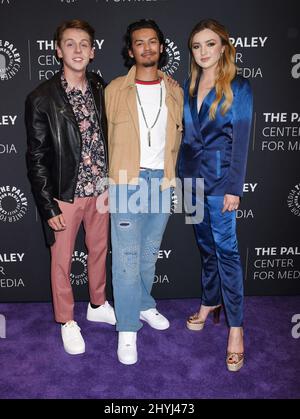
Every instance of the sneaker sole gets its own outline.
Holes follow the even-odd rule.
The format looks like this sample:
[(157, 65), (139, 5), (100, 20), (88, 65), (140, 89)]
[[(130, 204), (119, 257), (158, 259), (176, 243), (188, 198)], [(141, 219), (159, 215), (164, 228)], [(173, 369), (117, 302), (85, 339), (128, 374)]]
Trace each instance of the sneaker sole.
[(169, 324), (166, 326), (160, 327), (162, 326), (156, 326), (155, 324), (155, 326), (152, 324), (147, 320), (141, 316), (140, 315), (140, 320), (141, 320), (145, 322), (151, 327), (157, 330), (167, 330), (170, 326), (170, 324)]
[(86, 317), (88, 321), (102, 323), (104, 323), (112, 325), (116, 325), (116, 322), (112, 322), (103, 320), (99, 320), (90, 318), (88, 316)]
[(84, 349), (80, 351), (76, 351), (75, 353), (75, 351), (71, 351), (67, 350), (65, 346), (64, 345), (64, 349), (67, 354), (74, 355), (79, 355), (85, 353), (85, 347)]
[(124, 365), (133, 365), (137, 363), (138, 359), (131, 361), (125, 361), (120, 359), (118, 355), (118, 358), (119, 362), (123, 364)]

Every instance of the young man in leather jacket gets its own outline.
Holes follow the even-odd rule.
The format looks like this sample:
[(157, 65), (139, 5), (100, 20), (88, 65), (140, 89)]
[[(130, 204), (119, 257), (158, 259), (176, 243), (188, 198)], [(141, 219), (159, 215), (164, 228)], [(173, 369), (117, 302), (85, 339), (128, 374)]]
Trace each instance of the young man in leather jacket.
[(105, 298), (107, 242), (109, 215), (100, 203), (106, 200), (108, 183), (107, 130), (103, 93), (104, 83), (101, 77), (96, 74), (87, 72), (87, 67), (94, 54), (94, 30), (88, 23), (81, 20), (72, 20), (65, 22), (56, 29), (56, 52), (62, 63), (62, 69), (49, 80), (41, 84), (27, 97), (25, 111), (28, 145), (27, 155), (28, 175), (39, 211), (45, 223), (46, 237), (51, 250), (51, 280), (55, 320), (61, 324), (61, 333), (65, 351), (70, 354), (79, 354), (85, 352), (85, 344), (78, 326), (73, 317), (74, 301), (70, 278), (72, 255), (79, 226), (83, 222), (88, 253), (88, 270), (90, 301), (87, 312), (87, 320), (116, 324), (114, 311)]

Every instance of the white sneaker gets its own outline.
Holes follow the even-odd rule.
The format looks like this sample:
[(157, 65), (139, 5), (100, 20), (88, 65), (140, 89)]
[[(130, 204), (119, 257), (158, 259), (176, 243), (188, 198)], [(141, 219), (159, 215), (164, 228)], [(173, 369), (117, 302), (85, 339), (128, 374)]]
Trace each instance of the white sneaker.
[(136, 363), (138, 358), (137, 356), (137, 352), (136, 341), (137, 333), (135, 332), (119, 332), (118, 337), (118, 348), (117, 353), (119, 361), (124, 364), (129, 365), (134, 364)]
[(159, 330), (164, 330), (169, 328), (170, 324), (166, 317), (159, 313), (156, 308), (152, 308), (147, 310), (143, 311), (140, 312), (140, 319), (147, 322), (152, 328)]
[(61, 325), (61, 332), (64, 348), (67, 353), (72, 355), (81, 354), (85, 352), (85, 343), (81, 334), (80, 329), (76, 322), (72, 320), (72, 321), (67, 322), (65, 325)]
[(91, 303), (88, 304), (87, 315), (87, 320), (97, 322), (102, 322), (114, 325), (116, 324), (116, 319), (113, 307), (106, 301), (105, 303), (97, 308), (93, 309), (90, 304)]

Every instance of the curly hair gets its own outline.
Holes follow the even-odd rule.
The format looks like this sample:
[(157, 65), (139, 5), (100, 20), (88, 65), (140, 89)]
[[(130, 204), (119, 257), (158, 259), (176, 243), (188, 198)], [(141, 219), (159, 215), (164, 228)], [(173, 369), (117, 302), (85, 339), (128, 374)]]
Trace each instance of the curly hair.
[(160, 56), (159, 65), (160, 69), (164, 64), (166, 59), (165, 44), (165, 39), (163, 34), (159, 27), (155, 21), (150, 19), (141, 19), (141, 20), (131, 23), (127, 28), (126, 32), (124, 36), (124, 46), (122, 50), (122, 55), (124, 59), (125, 66), (129, 68), (135, 64), (135, 59), (129, 56), (129, 52), (128, 51), (132, 49), (132, 35), (134, 31), (142, 29), (152, 29), (156, 32), (160, 45), (163, 45), (163, 51)]

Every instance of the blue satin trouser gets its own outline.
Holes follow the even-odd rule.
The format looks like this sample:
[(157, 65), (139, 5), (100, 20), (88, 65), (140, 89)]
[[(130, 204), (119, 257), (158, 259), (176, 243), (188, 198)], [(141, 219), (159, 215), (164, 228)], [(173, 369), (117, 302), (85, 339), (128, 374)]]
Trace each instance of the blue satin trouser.
[(236, 211), (222, 213), (224, 196), (206, 196), (204, 202), (204, 218), (201, 223), (194, 225), (198, 245), (200, 249), (202, 262), (202, 304), (206, 306), (212, 306), (222, 304), (222, 298), (228, 321), (230, 327), (240, 327), (243, 323), (243, 275), (236, 235)]

